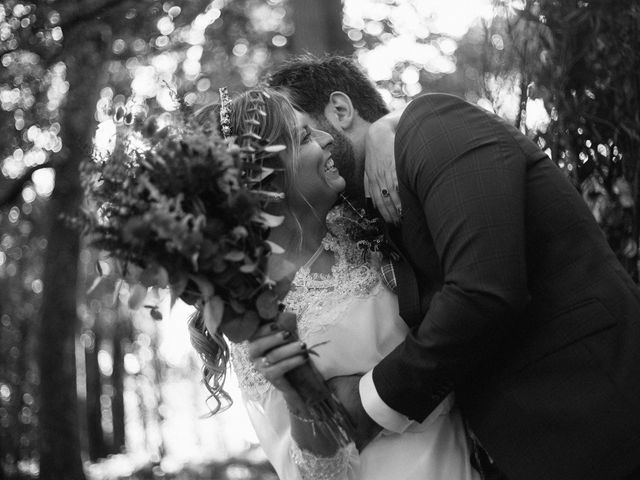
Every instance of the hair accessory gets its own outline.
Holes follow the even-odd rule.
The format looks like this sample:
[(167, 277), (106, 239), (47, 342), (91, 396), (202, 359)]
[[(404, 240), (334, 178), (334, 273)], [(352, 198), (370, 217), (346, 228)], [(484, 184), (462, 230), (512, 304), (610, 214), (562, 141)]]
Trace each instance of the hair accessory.
[(220, 125), (223, 137), (225, 139), (230, 137), (232, 132), (231, 131), (230, 108), (230, 103), (231, 103), (227, 87), (219, 88), (220, 104), (221, 105), (220, 112)]

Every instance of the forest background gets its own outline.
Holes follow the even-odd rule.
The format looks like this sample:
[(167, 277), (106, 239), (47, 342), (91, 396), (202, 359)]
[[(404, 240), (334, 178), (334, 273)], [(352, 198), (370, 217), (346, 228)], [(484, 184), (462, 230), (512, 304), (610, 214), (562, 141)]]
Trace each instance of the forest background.
[(624, 267), (638, 282), (640, 113), (640, 4), (634, 0), (561, 1), (547, 0), (459, 0), (446, 2), (413, 0), (129, 0), (39, 1), (5, 0), (0, 6), (0, 422), (0, 479), (213, 478), (275, 478), (251, 433), (240, 406), (211, 419), (201, 418), (206, 411), (204, 388), (199, 383), (199, 364), (186, 341), (187, 307), (179, 306), (169, 313), (168, 301), (161, 295), (146, 302), (162, 306), (164, 321), (152, 320), (149, 309), (129, 310), (127, 286), (117, 289), (109, 258), (84, 246), (76, 232), (60, 219), (77, 211), (81, 202), (78, 168), (95, 147), (108, 148), (115, 128), (114, 112), (172, 111), (174, 91), (195, 107), (218, 100), (217, 88), (225, 85), (235, 92), (258, 84), (264, 72), (289, 55), (303, 52), (352, 54), (372, 78), (391, 107), (400, 107), (421, 93), (438, 91), (456, 94), (497, 113), (537, 141), (582, 194)]

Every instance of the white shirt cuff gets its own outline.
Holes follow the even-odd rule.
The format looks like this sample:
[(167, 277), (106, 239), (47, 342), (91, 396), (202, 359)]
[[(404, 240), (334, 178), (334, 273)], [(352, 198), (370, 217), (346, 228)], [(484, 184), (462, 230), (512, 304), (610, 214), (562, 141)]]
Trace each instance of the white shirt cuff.
[(359, 386), (359, 391), (363, 407), (367, 413), (377, 424), (390, 431), (397, 433), (402, 433), (414, 422), (404, 415), (390, 408), (379, 396), (373, 381), (372, 374), (372, 369), (360, 379)]

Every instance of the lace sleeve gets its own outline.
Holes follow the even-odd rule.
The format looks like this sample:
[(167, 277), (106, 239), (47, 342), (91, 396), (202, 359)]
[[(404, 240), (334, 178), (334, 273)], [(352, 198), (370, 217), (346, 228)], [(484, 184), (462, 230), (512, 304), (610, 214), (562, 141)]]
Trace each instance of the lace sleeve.
[(349, 466), (350, 457), (355, 454), (355, 446), (353, 443), (345, 447), (339, 449), (333, 457), (321, 457), (300, 448), (295, 441), (292, 441), (290, 449), (291, 458), (298, 469), (302, 480), (346, 480)]

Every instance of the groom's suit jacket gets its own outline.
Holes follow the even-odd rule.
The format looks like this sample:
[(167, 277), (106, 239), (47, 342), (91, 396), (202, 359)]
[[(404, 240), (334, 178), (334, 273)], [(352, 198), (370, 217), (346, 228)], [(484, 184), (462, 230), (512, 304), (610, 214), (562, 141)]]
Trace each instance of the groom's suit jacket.
[[(404, 215), (401, 228), (403, 250), (415, 272), (420, 295), (419, 314), (406, 319), (412, 328), (405, 342), (373, 369), (373, 380), (381, 399), (391, 408), (421, 422), (453, 387), (465, 420), (498, 466), (510, 479), (624, 479), (640, 466), (640, 292), (615, 257), (580, 195), (550, 159), (531, 141), (495, 116), (451, 95), (431, 94), (414, 99), (400, 120), (395, 143), (396, 167)], [(406, 292), (398, 291), (401, 303)]]

